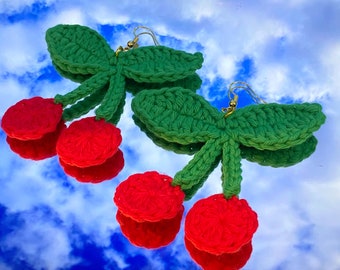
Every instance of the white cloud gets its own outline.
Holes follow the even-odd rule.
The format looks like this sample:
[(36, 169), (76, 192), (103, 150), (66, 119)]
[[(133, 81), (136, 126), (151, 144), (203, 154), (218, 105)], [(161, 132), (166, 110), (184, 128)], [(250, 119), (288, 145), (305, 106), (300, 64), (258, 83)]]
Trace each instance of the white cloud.
[(0, 13), (6, 13), (10, 14), (14, 13), (18, 13), (22, 12), (25, 8), (29, 8), (32, 4), (40, 4), (44, 6), (48, 6), (55, 2), (55, 0), (2, 0), (0, 3)]
[[(280, 264), (289, 269), (300, 269), (308, 265), (308, 269), (320, 269), (327, 263), (332, 264), (326, 269), (336, 269), (340, 264), (338, 255), (340, 247), (337, 241), (340, 226), (333, 214), (338, 212), (340, 172), (338, 168), (339, 139), (338, 82), (340, 39), (336, 34), (338, 21), (332, 10), (337, 11), (336, 1), (263, 1), (251, 3), (242, 1), (230, 3), (221, 1), (201, 2), (193, 1), (149, 2), (123, 1), (119, 5), (109, 1), (87, 1), (57, 2), (45, 17), (29, 23), (4, 24), (0, 29), (0, 74), (4, 75), (0, 82), (0, 115), (11, 105), (20, 99), (27, 97), (32, 86), (43, 96), (54, 96), (57, 92), (64, 93), (74, 88), (75, 84), (67, 80), (55, 82), (19, 82), (18, 76), (33, 73), (37, 77), (43, 67), (50, 63), (49, 59), (38, 61), (47, 52), (44, 35), (47, 28), (59, 23), (77, 23), (97, 27), (96, 23), (139, 23), (150, 27), (161, 35), (170, 35), (183, 41), (181, 49), (193, 49), (192, 43), (199, 42), (204, 48), (205, 60), (201, 75), (210, 81), (219, 76), (229, 82), (237, 72), (237, 63), (246, 56), (252, 57), (256, 71), (250, 82), (254, 90), (272, 102), (287, 97), (304, 101), (321, 100), (328, 117), (327, 122), (317, 134), (319, 141), (317, 150), (309, 159), (294, 167), (279, 169), (267, 168), (243, 161), (243, 177), (241, 197), (247, 199), (250, 205), (259, 215), (260, 225), (254, 240), (254, 251), (248, 269), (272, 269)], [(149, 170), (157, 170), (172, 176), (186, 165), (191, 157), (167, 152), (154, 145), (132, 122), (129, 95), (125, 111), (119, 124), (124, 138), (122, 147), (125, 151), (126, 163), (124, 170), (115, 180), (98, 185), (83, 185), (70, 178), (69, 180), (75, 191), (63, 187), (61, 179), (54, 175), (56, 161), (52, 159), (41, 162), (24, 161), (14, 155), (2, 139), (0, 146), (1, 152), (0, 168), (1, 190), (0, 202), (9, 208), (12, 213), (27, 211), (40, 204), (49, 205), (63, 221), (66, 227), (77, 224), (99, 244), (108, 248), (111, 234), (118, 226), (114, 219), (115, 209), (112, 198), (116, 184), (133, 173)], [(53, 257), (49, 267), (57, 268), (58, 260), (73, 263), (69, 256), (70, 244), (65, 231), (44, 219), (31, 227), (27, 225), (12, 233), (13, 241), (6, 239), (8, 247), (21, 246), (20, 238), (26, 240), (25, 252), (42, 265), (48, 266), (43, 259)], [(190, 207), (197, 199), (221, 192), (220, 166), (211, 175), (201, 190), (186, 206)], [(28, 1), (0, 1), (1, 12), (15, 13), (34, 2)], [(293, 247), (301, 242), (300, 233), (312, 224), (313, 228), (308, 240), (314, 247), (309, 253)], [(118, 44), (123, 45), (132, 36), (125, 32), (112, 38), (113, 48)], [(182, 242), (182, 230), (172, 247), (176, 248)], [(42, 246), (47, 247), (38, 258), (29, 249), (37, 254)], [(113, 258), (122, 266), (125, 262), (117, 258)], [(60, 244), (53, 250), (53, 240)], [(42, 233), (53, 236), (52, 241)], [(133, 148), (133, 155), (126, 154)], [(45, 1), (47, 6), (54, 1)], [(113, 255), (107, 249), (107, 256)], [(41, 245), (36, 241), (41, 238)], [(169, 42), (173, 46), (178, 44)]]
[(0, 29), (0, 51), (0, 74), (4, 72), (9, 73), (13, 73), (18, 75), (22, 75), (26, 72), (37, 72), (38, 70), (46, 65), (46, 61), (40, 61), (41, 57), (46, 54), (45, 50), (46, 44), (45, 46), (44, 33), (41, 27), (35, 24), (29, 23), (18, 23), (16, 24), (4, 24)]
[(36, 212), (27, 212), (20, 215), (23, 220), (23, 224), (16, 230), (8, 234), (5, 238), (0, 241), (3, 250), (20, 249), (20, 256), (15, 260), (22, 260), (26, 262), (31, 266), (35, 268), (44, 268), (53, 270), (62, 267), (68, 267), (77, 262), (77, 259), (70, 256), (69, 255), (72, 249), (67, 233), (63, 227), (53, 224), (38, 213)]

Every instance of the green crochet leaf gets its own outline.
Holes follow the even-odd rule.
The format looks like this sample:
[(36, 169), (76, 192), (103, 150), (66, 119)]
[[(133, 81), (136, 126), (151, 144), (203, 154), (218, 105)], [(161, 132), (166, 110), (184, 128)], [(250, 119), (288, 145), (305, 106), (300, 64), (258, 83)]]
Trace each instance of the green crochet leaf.
[(110, 58), (114, 57), (114, 53), (109, 46), (104, 38), (97, 32), (87, 27), (79, 25), (57, 25), (47, 30), (45, 36), (49, 52), (54, 64), (61, 70), (67, 73), (78, 74), (95, 74), (102, 70), (106, 70), (110, 64)]
[(75, 74), (65, 71), (61, 69), (53, 62), (54, 67), (57, 71), (62, 77), (66, 78), (78, 83), (81, 83), (88, 79), (92, 76), (94, 75), (90, 74)]
[(203, 143), (195, 143), (183, 145), (178, 143), (173, 142), (169, 142), (163, 139), (158, 137), (147, 129), (145, 125), (135, 116), (137, 115), (133, 115), (132, 117), (134, 121), (135, 124), (153, 141), (153, 143), (160, 147), (161, 147), (166, 150), (172, 151), (178, 154), (183, 154), (192, 155), (201, 149), (203, 145)]
[(322, 112), (321, 104), (313, 103), (293, 104), (287, 105), (272, 103), (270, 104), (252, 105), (237, 110), (227, 118), (226, 130), (233, 133), (239, 143), (245, 146), (252, 147), (262, 150), (275, 150), (288, 148), (302, 143), (312, 136), (312, 133), (319, 129), (321, 125), (325, 122), (325, 116)]
[(183, 145), (194, 143), (205, 142), (213, 138), (218, 138), (223, 136), (223, 131), (219, 129), (216, 123), (222, 119), (223, 122), (223, 113), (218, 112), (215, 108), (210, 105), (205, 99), (189, 90), (179, 87), (165, 88), (158, 90), (147, 90), (140, 93), (132, 100), (132, 109), (137, 117), (146, 127), (146, 128), (156, 136), (169, 142), (174, 142)]
[(179, 80), (170, 82), (156, 83), (138, 83), (131, 79), (126, 79), (126, 90), (134, 95), (138, 94), (139, 92), (144, 90), (147, 89), (157, 89), (173, 87), (177, 87), (179, 86), (186, 89), (191, 89), (189, 90), (195, 91), (201, 87), (202, 81), (199, 76), (195, 73), (194, 74)]
[(192, 54), (162, 46), (147, 46), (135, 49), (119, 54), (118, 58), (124, 65), (123, 74), (127, 77), (139, 82), (156, 83), (162, 83), (168, 81), (177, 81), (195, 73), (197, 69), (201, 68), (203, 61), (203, 56), (199, 52)]
[(317, 140), (313, 135), (304, 142), (300, 144), (286, 149), (282, 149), (274, 151), (268, 150), (259, 150), (252, 147), (240, 146), (241, 152), (241, 156), (249, 161), (257, 163), (264, 166), (269, 166), (277, 168), (278, 167), (286, 167), (294, 165), (302, 161), (307, 158), (316, 150)]

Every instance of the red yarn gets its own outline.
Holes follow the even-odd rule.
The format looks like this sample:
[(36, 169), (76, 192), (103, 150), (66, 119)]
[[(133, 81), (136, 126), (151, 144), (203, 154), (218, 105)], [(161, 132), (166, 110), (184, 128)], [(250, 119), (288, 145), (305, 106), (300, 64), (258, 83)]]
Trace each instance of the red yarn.
[(55, 131), (58, 124), (61, 120), (62, 116), (62, 105), (54, 103), (54, 99), (52, 98), (33, 97), (29, 99), (24, 99), (18, 102), (7, 110), (3, 116), (1, 126), (7, 135), (9, 137), (21, 140), (34, 140), (42, 138), (46, 134)]
[(193, 243), (197, 249), (213, 254), (218, 255), (225, 253), (232, 253), (236, 252), (244, 245), (250, 242), (258, 226), (257, 215), (249, 206), (246, 200), (237, 198), (236, 195), (227, 200), (223, 194), (216, 194), (207, 198), (197, 201), (187, 214), (185, 222), (185, 235), (189, 241)]
[(40, 160), (48, 158), (56, 155), (56, 146), (57, 140), (62, 130), (66, 128), (63, 120), (61, 120), (57, 127), (55, 131), (44, 135), (42, 138), (34, 140), (20, 140), (12, 138), (7, 136), (6, 140), (10, 147), (12, 151), (19, 155), (23, 158), (35, 160)]
[(184, 193), (179, 186), (171, 186), (172, 178), (166, 175), (162, 175), (155, 171), (151, 171), (140, 174), (136, 174), (132, 175), (126, 180), (119, 184), (114, 195), (114, 201), (120, 211), (125, 215), (139, 222), (147, 221), (154, 222), (175, 217), (182, 208), (182, 204), (185, 196)]
[(197, 249), (185, 236), (185, 245), (190, 255), (194, 261), (198, 264), (205, 270), (237, 270), (242, 268), (246, 264), (250, 257), (252, 252), (252, 243), (250, 242), (241, 247), (240, 250), (235, 253), (225, 253), (220, 255), (216, 255)]
[(63, 131), (58, 140), (56, 148), (57, 153), (64, 163), (81, 168), (93, 166), (101, 164), (116, 153), (122, 140), (120, 129), (102, 119), (97, 121), (94, 117), (88, 117), (73, 122), (68, 128)]
[(111, 157), (107, 159), (104, 163), (99, 165), (82, 168), (77, 167), (68, 165), (59, 158), (60, 163), (63, 168), (65, 173), (73, 177), (80, 182), (91, 183), (99, 183), (103, 181), (111, 179), (117, 175), (123, 169), (124, 165), (124, 160), (123, 153), (119, 148), (118, 151)]
[(127, 237), (130, 242), (136, 246), (147, 248), (151, 249), (158, 248), (165, 246), (171, 243), (175, 238), (180, 229), (180, 225), (184, 209), (183, 205), (180, 210), (175, 217), (170, 219), (166, 219), (156, 222), (138, 222), (124, 215), (118, 210), (117, 213), (116, 218), (121, 228), (122, 233)]

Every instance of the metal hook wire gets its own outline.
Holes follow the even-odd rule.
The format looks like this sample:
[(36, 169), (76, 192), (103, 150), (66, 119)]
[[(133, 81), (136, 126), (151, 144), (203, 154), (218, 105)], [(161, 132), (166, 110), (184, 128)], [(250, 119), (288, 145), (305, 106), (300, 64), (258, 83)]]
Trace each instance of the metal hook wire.
[[(137, 26), (136, 28), (135, 26), (133, 33), (135, 37), (136, 38), (137, 38), (142, 35), (147, 34), (145, 35), (150, 35), (152, 38), (155, 46), (159, 46), (160, 45), (158, 41), (154, 32), (149, 28), (145, 26)], [(145, 31), (138, 34), (136, 34), (136, 31), (140, 29), (144, 29), (148, 31)]]
[[(134, 39), (127, 42), (127, 46), (124, 48), (121, 46), (119, 46), (115, 52), (115, 53), (117, 57), (119, 53), (123, 51), (124, 52), (139, 47), (138, 40), (139, 42), (139, 37), (142, 35), (150, 35), (152, 38), (155, 45), (155, 46), (159, 46), (160, 45), (158, 41), (154, 32), (149, 28), (145, 26), (138, 26), (133, 29)], [(140, 29), (144, 29), (148, 31), (146, 31), (136, 34), (136, 31)]]
[(236, 109), (238, 101), (238, 96), (235, 92), (239, 89), (245, 90), (249, 96), (253, 99), (254, 102), (258, 104), (262, 103), (264, 104), (266, 103), (262, 98), (258, 96), (252, 88), (246, 82), (240, 81), (234, 81), (229, 85), (228, 92), (228, 96), (230, 101), (229, 103), (229, 107), (227, 108), (222, 108), (222, 112), (226, 113), (224, 117), (227, 117), (233, 113)]

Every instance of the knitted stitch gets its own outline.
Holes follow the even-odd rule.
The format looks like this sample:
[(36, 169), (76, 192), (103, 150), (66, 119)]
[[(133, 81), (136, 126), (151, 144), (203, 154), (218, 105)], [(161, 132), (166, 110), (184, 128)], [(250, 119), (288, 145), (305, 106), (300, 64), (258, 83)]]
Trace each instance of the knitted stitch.
[(182, 217), (184, 209), (183, 205), (182, 207), (174, 218), (168, 219), (164, 219), (160, 221), (156, 222), (138, 222), (122, 214), (122, 212), (118, 210), (116, 216), (116, 218), (120, 226), (122, 233), (128, 238), (130, 242), (136, 246), (150, 249), (159, 248), (167, 245), (171, 243), (174, 239), (179, 231)]
[(123, 169), (124, 165), (124, 160), (122, 151), (118, 149), (116, 153), (111, 157), (106, 160), (103, 164), (81, 168), (75, 166), (71, 166), (67, 164), (61, 159), (59, 159), (60, 165), (62, 166), (65, 173), (73, 177), (80, 182), (89, 183), (99, 183), (103, 181), (111, 179), (118, 175), (119, 172)]
[(187, 214), (185, 222), (185, 237), (198, 249), (212, 254), (219, 255), (226, 253), (233, 253), (239, 251), (241, 247), (250, 242), (254, 233), (258, 226), (257, 215), (249, 206), (247, 202), (234, 196), (229, 199), (226, 199), (223, 194), (216, 194), (207, 198), (197, 201)]
[(21, 140), (34, 140), (42, 138), (46, 134), (55, 131), (62, 117), (62, 106), (55, 104), (51, 98), (46, 99), (39, 97), (34, 97), (29, 99), (23, 99), (12, 106), (4, 113), (1, 124), (2, 128), (9, 137)]
[(177, 87), (143, 91), (132, 100), (132, 108), (136, 119), (142, 123), (142, 127), (151, 137), (171, 143), (178, 144), (183, 146), (199, 144), (205, 144), (195, 155), (190, 163), (175, 175), (173, 184), (181, 186), (188, 200), (200, 188), (222, 156), (222, 181), (223, 191), (226, 198), (236, 195), (240, 192), (241, 176), (241, 156), (240, 145), (273, 151), (290, 148), (305, 142), (325, 121), (325, 116), (322, 112), (320, 104), (310, 103), (287, 105), (275, 104), (251, 105), (237, 110), (226, 119), (223, 113), (218, 111), (200, 96), (187, 89)]
[(114, 201), (118, 208), (124, 215), (133, 219), (138, 222), (142, 222), (146, 221), (155, 222), (167, 219), (171, 219), (175, 217), (182, 208), (183, 198), (184, 200), (184, 194), (179, 187), (175, 187), (171, 185), (172, 178), (166, 175), (159, 174), (158, 172), (153, 171), (142, 174), (136, 174), (132, 175), (127, 179), (118, 185), (114, 197)]
[(250, 242), (242, 246), (240, 250), (234, 253), (226, 253), (219, 255), (215, 255), (198, 249), (185, 237), (184, 239), (186, 248), (193, 259), (198, 264), (205, 270), (238, 270), (242, 268), (246, 264), (250, 257), (252, 252), (252, 243)]
[[(91, 100), (96, 102), (89, 104), (92, 109), (94, 104), (99, 106), (95, 112), (98, 119), (104, 118), (107, 121), (116, 122), (120, 115), (116, 114), (121, 111), (120, 106), (125, 98), (125, 79), (132, 79), (137, 82), (161, 84), (167, 82), (175, 82), (186, 78), (195, 74), (195, 71), (201, 67), (203, 61), (203, 57), (201, 53), (192, 54), (161, 46), (149, 46), (137, 48), (126, 52), (122, 52), (117, 55), (109, 46), (101, 35), (95, 31), (87, 27), (78, 25), (58, 25), (47, 30), (46, 35), (46, 40), (52, 61), (57, 70), (62, 76), (81, 83), (81, 85), (73, 91), (65, 95), (56, 95), (55, 99), (56, 103), (60, 103), (65, 107), (70, 104), (71, 113), (66, 113), (65, 116), (69, 121), (72, 116), (78, 116), (87, 109), (72, 108), (77, 101), (95, 94), (97, 96)], [(96, 93), (106, 86), (107, 92), (99, 103), (97, 97), (101, 95)], [(86, 104), (82, 102), (82, 106)]]
[(122, 139), (120, 132), (120, 130), (113, 125), (102, 120), (97, 120), (93, 117), (88, 117), (73, 122), (69, 127), (62, 132), (57, 142), (56, 149), (58, 155), (66, 164), (82, 168), (101, 164), (114, 155), (117, 151)]

